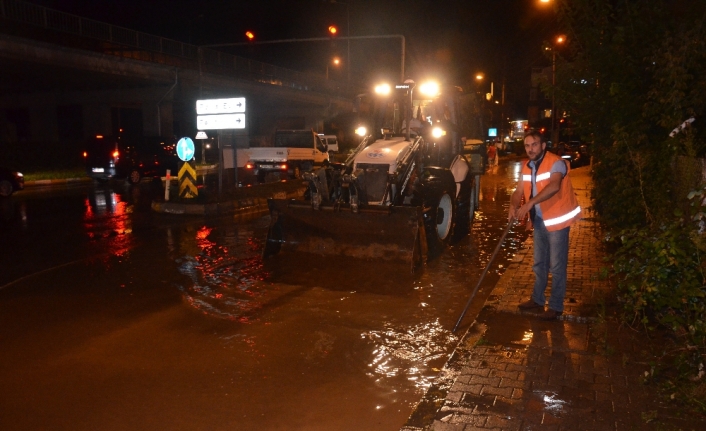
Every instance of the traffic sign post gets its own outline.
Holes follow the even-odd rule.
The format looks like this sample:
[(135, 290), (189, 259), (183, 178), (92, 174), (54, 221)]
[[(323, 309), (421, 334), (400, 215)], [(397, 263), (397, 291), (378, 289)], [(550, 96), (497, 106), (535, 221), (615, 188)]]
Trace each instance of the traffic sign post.
[(205, 144), (204, 140), (208, 139), (208, 137), (206, 133), (202, 131), (199, 131), (196, 136), (195, 139), (200, 140), (201, 142), (201, 161), (202, 165), (205, 165)]
[[(242, 97), (235, 98), (196, 100), (197, 128), (200, 130), (240, 130), (239, 134), (246, 134), (246, 98)], [(223, 175), (224, 164), (223, 153), (226, 149), (221, 147), (220, 133), (217, 138), (219, 157), (219, 167), (218, 171), (219, 181), (219, 195), (222, 191)], [(232, 156), (234, 173), (234, 183), (236, 188), (238, 183), (237, 166), (237, 147), (234, 143), (231, 148), (233, 152)], [(196, 139), (200, 139), (198, 134)]]
[(193, 158), (191, 161), (183, 162), (180, 167), (178, 175), (179, 187), (179, 198), (194, 198), (198, 196), (198, 189), (196, 186), (196, 170)]
[(178, 172), (179, 194), (179, 198), (193, 198), (198, 196), (198, 190), (196, 186), (196, 171), (194, 157), (195, 149), (193, 141), (189, 137), (185, 137), (178, 140), (176, 148), (178, 156), (182, 162)]

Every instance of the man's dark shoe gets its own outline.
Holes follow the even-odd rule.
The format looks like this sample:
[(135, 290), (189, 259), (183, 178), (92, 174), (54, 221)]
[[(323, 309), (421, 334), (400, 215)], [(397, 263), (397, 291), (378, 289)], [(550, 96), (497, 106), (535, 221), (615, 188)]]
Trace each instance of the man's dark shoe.
[(543, 320), (548, 321), (555, 320), (564, 313), (560, 312), (559, 312), (552, 309), (548, 309), (540, 315), (540, 319)]
[(538, 308), (543, 308), (543, 305), (537, 304), (534, 300), (530, 299), (529, 300), (522, 302), (518, 305), (519, 308), (523, 310), (528, 310)]

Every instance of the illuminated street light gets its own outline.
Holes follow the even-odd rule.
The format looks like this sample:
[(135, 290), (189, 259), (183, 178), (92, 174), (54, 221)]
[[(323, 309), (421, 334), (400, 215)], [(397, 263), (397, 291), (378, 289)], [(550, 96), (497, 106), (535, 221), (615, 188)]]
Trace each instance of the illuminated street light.
[(328, 27), (328, 30), (331, 35), (334, 36), (338, 33), (338, 30), (336, 26), (332, 25)]
[(255, 36), (253, 32), (251, 31), (246, 31), (245, 34), (246, 38), (251, 41), (254, 40)]
[[(334, 57), (331, 62), (334, 66), (338, 67), (339, 66), (341, 61), (340, 60), (338, 57)], [(326, 78), (328, 81), (329, 77), (329, 66), (327, 63), (326, 70)]]

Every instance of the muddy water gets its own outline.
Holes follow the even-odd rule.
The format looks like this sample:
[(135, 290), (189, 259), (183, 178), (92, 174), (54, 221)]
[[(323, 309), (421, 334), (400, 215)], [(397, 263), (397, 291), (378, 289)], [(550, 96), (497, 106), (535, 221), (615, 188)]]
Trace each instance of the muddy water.
[[(412, 276), (407, 269), (378, 263), (281, 254), (265, 261), (260, 258), (269, 220), (265, 217), (248, 222), (155, 215), (141, 205), (144, 188), (98, 188), (45, 199), (20, 195), (6, 211), (10, 221), (0, 226), (0, 234), (14, 249), (2, 256), (0, 280), (0, 364), (0, 430), (105, 430), (399, 430), (428, 387), (437, 382), (440, 370), (458, 340), (451, 331), (505, 227), (508, 197), (517, 180), (520, 165), (510, 161), (482, 178), (480, 206), (471, 234)], [(489, 292), (527, 234), (523, 230), (511, 232), (489, 272), (459, 333), (471, 324)]]
[[(222, 358), (218, 361), (227, 370), (222, 392), (227, 393), (227, 415), (237, 419), (238, 429), (282, 429), (319, 430), (344, 429), (399, 430), (424, 392), (434, 381), (458, 340), (451, 331), (505, 228), (508, 201), (519, 173), (519, 163), (509, 161), (482, 177), (480, 205), (471, 234), (413, 275), (403, 268), (382, 263), (339, 260), (307, 255), (279, 255), (264, 262), (260, 257), (268, 223), (267, 217), (246, 224), (204, 227), (188, 234), (175, 234), (172, 255), (186, 281), (177, 286), (185, 304), (213, 323), (212, 334), (200, 349), (221, 348)], [(459, 333), (472, 322), (485, 298), (527, 235), (522, 229), (512, 229), (488, 273)]]

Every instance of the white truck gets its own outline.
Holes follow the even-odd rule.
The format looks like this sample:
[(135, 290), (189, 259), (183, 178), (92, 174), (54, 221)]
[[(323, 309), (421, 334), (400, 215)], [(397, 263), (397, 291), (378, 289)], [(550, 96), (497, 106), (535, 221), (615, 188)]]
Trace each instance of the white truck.
[(277, 179), (300, 178), (302, 172), (310, 171), (315, 167), (321, 166), (324, 162), (329, 160), (329, 156), (327, 146), (314, 130), (277, 130), (274, 136), (272, 147), (250, 147), (247, 152), (249, 160), (244, 167), (261, 183), (267, 181), (269, 176)]
[(339, 149), (339, 147), (336, 135), (327, 135), (319, 133), (318, 135), (327, 146), (328, 152), (331, 153), (338, 153)]

